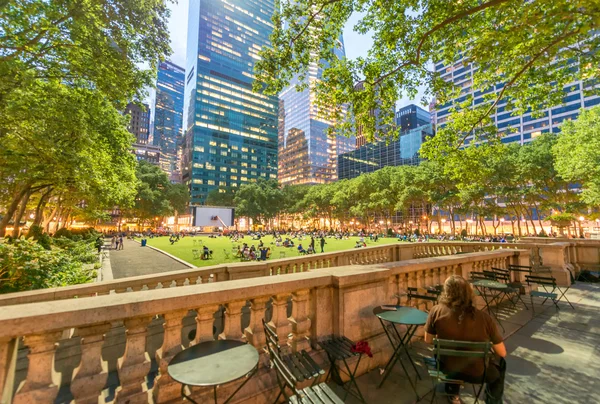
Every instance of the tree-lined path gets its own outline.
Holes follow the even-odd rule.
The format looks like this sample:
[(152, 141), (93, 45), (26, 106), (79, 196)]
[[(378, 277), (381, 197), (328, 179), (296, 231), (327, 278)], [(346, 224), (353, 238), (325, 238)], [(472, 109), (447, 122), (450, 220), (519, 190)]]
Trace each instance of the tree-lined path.
[(114, 279), (153, 274), (163, 272), (182, 270), (189, 267), (170, 257), (153, 249), (145, 247), (141, 247), (139, 243), (130, 240), (124, 239), (124, 249), (118, 251), (110, 250), (110, 260)]

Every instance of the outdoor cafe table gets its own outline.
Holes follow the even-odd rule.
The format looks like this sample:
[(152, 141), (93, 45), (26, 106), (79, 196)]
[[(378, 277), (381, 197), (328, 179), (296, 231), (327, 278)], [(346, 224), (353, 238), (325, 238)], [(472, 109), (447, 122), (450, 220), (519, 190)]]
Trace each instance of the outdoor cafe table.
[[(394, 366), (401, 356), (404, 350), (418, 378), (421, 379), (413, 360), (408, 350), (408, 344), (419, 326), (425, 325), (428, 315), (426, 312), (411, 307), (397, 306), (379, 306), (373, 311), (379, 319), (392, 346), (394, 351), (384, 370), (384, 376), (378, 387), (381, 387), (391, 372)], [(400, 362), (402, 368), (409, 381), (418, 401), (419, 397), (415, 386), (410, 377), (406, 368), (401, 359)], [(408, 326), (404, 336), (401, 336), (396, 324)], [(395, 333), (395, 337), (391, 330), (390, 331), (384, 322), (390, 322)], [(385, 309), (390, 307), (390, 311)]]
[(256, 348), (244, 342), (232, 340), (220, 340), (216, 341), (209, 341), (197, 344), (180, 352), (173, 357), (168, 366), (168, 373), (176, 381), (182, 384), (181, 395), (192, 403), (198, 404), (185, 394), (185, 386), (194, 386), (213, 387), (215, 404), (217, 403), (217, 386), (232, 382), (246, 376), (246, 380), (223, 402), (228, 403), (233, 397), (246, 383), (256, 371), (258, 367), (259, 356)]
[[(497, 315), (497, 307), (500, 302), (500, 298), (505, 292), (507, 285), (503, 283), (492, 280), (481, 279), (473, 281), (472, 284), (478, 291), (484, 300), (487, 311), (496, 319), (498, 323), (504, 331), (504, 328), (499, 319)], [(490, 304), (492, 304), (498, 299), (496, 303), (496, 313), (490, 309)], [(488, 295), (485, 290), (490, 290), (490, 299), (488, 299)]]

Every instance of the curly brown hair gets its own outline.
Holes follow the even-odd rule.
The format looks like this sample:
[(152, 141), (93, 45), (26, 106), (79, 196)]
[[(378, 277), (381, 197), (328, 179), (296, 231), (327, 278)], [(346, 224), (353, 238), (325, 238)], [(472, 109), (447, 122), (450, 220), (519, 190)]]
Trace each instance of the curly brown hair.
[(459, 315), (459, 323), (461, 322), (465, 314), (473, 315), (475, 310), (473, 303), (474, 295), (472, 287), (462, 276), (456, 275), (452, 275), (446, 279), (443, 290), (438, 301), (443, 304)]

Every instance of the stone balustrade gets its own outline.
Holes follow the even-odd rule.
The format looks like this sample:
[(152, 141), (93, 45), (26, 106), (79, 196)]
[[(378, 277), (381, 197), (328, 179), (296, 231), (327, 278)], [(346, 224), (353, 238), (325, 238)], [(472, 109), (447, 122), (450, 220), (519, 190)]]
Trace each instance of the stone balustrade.
[[(468, 277), (470, 272), (496, 267), (507, 268), (509, 264), (529, 265), (529, 251), (510, 249), (385, 262), (389, 257), (364, 250), (357, 255), (351, 254), (352, 263), (337, 267), (325, 267), (315, 258), (310, 267), (284, 276), (259, 276), (222, 282), (195, 283), (183, 288), (175, 287), (99, 295), (92, 299), (59, 300), (8, 306), (0, 310), (0, 352), (3, 363), (0, 369), (0, 389), (8, 395), (7, 402), (23, 403), (53, 403), (61, 390), (61, 398), (79, 403), (97, 403), (111, 372), (117, 372), (119, 385), (112, 392), (116, 403), (135, 403), (180, 401), (180, 386), (168, 376), (167, 367), (169, 360), (186, 346), (217, 338), (247, 341), (261, 352), (260, 368), (252, 380), (235, 397), (255, 403), (273, 402), (277, 393), (275, 376), (263, 351), (265, 340), (261, 321), (268, 321), (278, 333), (281, 345), (293, 350), (307, 349), (317, 362), (327, 366), (324, 354), (316, 342), (331, 334), (344, 335), (353, 340), (368, 340), (375, 357), (361, 361), (360, 374), (385, 364), (392, 350), (371, 310), (380, 304), (406, 303), (403, 293), (407, 287), (426, 287), (442, 283), (452, 273)], [(28, 352), (28, 362), (16, 367), (15, 343), (19, 341)], [(288, 265), (268, 263), (268, 273), (289, 273)], [(190, 393), (202, 403), (210, 390), (195, 387)], [(219, 395), (225, 396), (239, 385), (232, 383), (219, 388)], [(114, 336), (120, 333), (121, 343), (114, 343)], [(15, 376), (15, 368), (22, 368), (19, 378)], [(368, 260), (382, 260), (370, 264)]]
[(328, 253), (307, 255), (259, 262), (243, 262), (204, 267), (88, 284), (0, 295), (0, 306), (105, 295), (112, 293), (118, 293), (148, 290), (268, 276), (297, 273), (349, 265), (365, 265), (408, 260), (415, 258), (435, 257), (501, 249), (520, 249), (529, 250), (534, 267), (542, 265), (550, 269), (561, 284), (570, 284), (569, 269), (574, 275), (585, 265), (600, 265), (600, 240), (569, 240), (550, 243), (551, 239), (543, 239), (538, 244), (537, 239), (518, 243), (450, 242), (404, 243), (382, 245)]

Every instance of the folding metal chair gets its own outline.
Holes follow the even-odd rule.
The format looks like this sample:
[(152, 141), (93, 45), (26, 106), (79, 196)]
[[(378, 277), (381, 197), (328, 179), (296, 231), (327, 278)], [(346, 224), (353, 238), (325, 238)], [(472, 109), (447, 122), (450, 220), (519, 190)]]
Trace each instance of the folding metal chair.
[[(442, 383), (447, 384), (453, 384), (459, 386), (463, 386), (467, 382), (472, 384), (475, 397), (475, 404), (477, 404), (485, 383), (486, 377), (488, 358), (492, 356), (491, 348), (492, 346), (491, 342), (475, 342), (461, 341), (438, 339), (434, 339), (433, 358), (424, 358), (424, 362), (428, 368), (428, 372), (432, 380), (433, 387), (432, 392), (432, 397), (430, 403), (434, 402), (437, 392), (437, 385)], [(484, 372), (480, 379), (462, 380), (444, 373), (440, 367), (441, 361), (440, 356), (465, 357), (463, 358), (481, 359), (483, 364)], [(480, 385), (478, 392), (475, 385)], [(440, 393), (443, 395), (449, 395), (446, 393)]]
[[(521, 297), (521, 291), (522, 283), (518, 281), (512, 281), (511, 278), (510, 271), (505, 269), (497, 268), (493, 267), (491, 272), (493, 275), (495, 280), (499, 282), (505, 283), (507, 287), (504, 292), (504, 293), (515, 309), (517, 301), (521, 301), (528, 311), (528, 307)], [(489, 271), (484, 271), (485, 273)]]
[[(299, 382), (295, 376), (294, 372), (290, 369), (274, 347), (268, 342), (267, 347), (272, 366), (276, 369), (277, 382), (281, 391), (273, 403), (277, 403), (282, 394), (287, 402), (294, 404), (311, 404), (315, 403), (332, 404), (343, 404), (343, 402), (331, 389), (327, 384), (323, 383), (307, 387), (303, 389), (299, 389), (296, 387)], [(287, 390), (291, 390), (292, 394), (288, 395)]]
[[(293, 374), (296, 384), (312, 380), (312, 387), (318, 382), (320, 376), (326, 373), (310, 356), (304, 349), (298, 352), (287, 352), (278, 343), (279, 339), (275, 331), (263, 319), (262, 322), (268, 347), (274, 350), (285, 365), (289, 372)], [(276, 400), (283, 394), (286, 395), (282, 389)]]
[[(533, 302), (533, 297), (537, 297), (544, 298), (542, 305), (549, 299), (553, 302), (557, 310), (561, 309), (558, 305), (558, 294), (554, 292), (557, 288), (555, 277), (550, 276), (526, 275), (526, 281), (529, 287), (536, 286), (542, 286), (543, 291), (530, 289), (530, 296), (533, 313), (533, 316), (535, 316), (535, 308)], [(552, 288), (549, 290), (547, 289)]]
[(225, 249), (223, 249), (224, 254), (226, 259), (230, 259), (231, 257), (230, 252)]
[[(365, 404), (365, 400), (356, 381), (355, 375), (360, 363), (362, 357), (362, 353), (353, 352), (352, 347), (354, 343), (346, 337), (333, 337), (320, 341), (319, 344), (325, 351), (331, 364), (329, 371), (325, 380), (327, 381), (330, 377), (339, 385), (347, 391), (343, 399), (344, 401), (349, 393)], [(348, 359), (359, 356), (353, 372), (348, 363)], [(345, 374), (351, 379), (346, 383), (344, 383), (341, 376), (341, 372)], [(341, 369), (336, 364), (337, 360), (344, 364), (345, 370)]]

